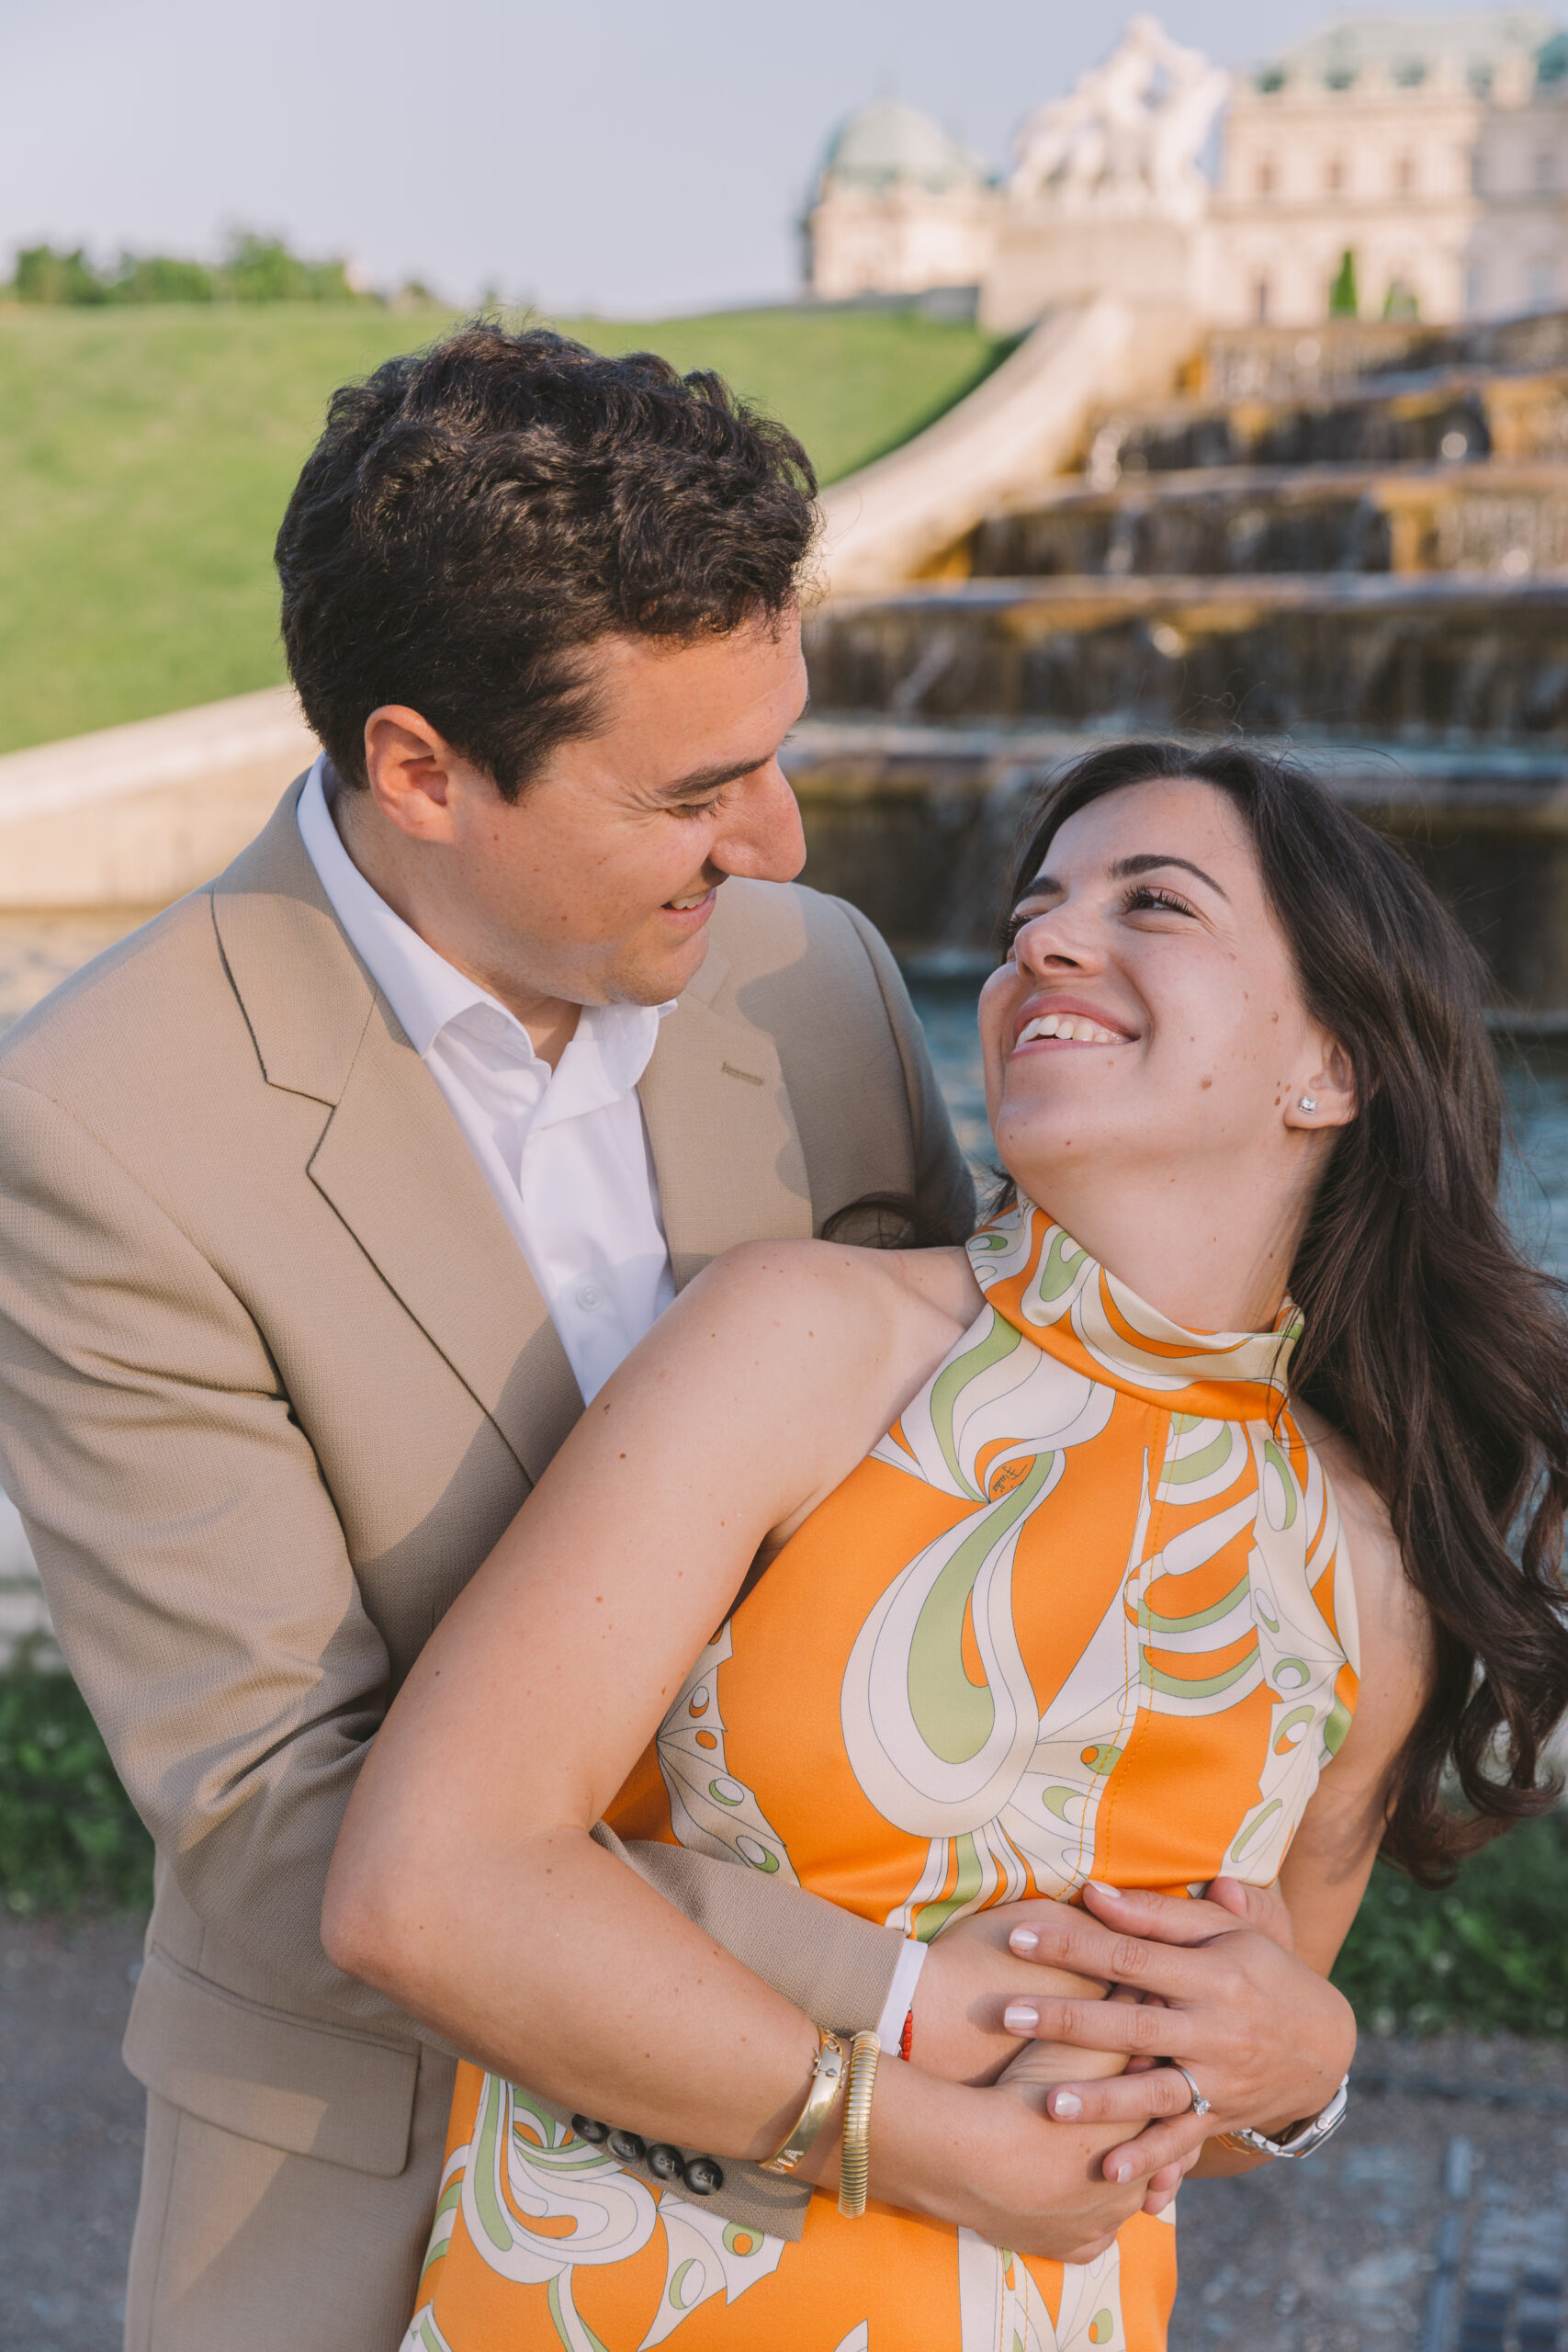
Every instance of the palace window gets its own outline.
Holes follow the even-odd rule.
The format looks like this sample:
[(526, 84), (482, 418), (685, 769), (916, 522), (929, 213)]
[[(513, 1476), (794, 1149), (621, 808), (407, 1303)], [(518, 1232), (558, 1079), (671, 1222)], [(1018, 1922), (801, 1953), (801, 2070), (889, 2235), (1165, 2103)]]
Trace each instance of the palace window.
[(1269, 323), (1271, 294), (1270, 281), (1267, 276), (1260, 276), (1255, 281), (1253, 287), (1253, 322), (1262, 325)]
[(1556, 158), (1552, 150), (1547, 146), (1537, 151), (1534, 159), (1534, 187), (1539, 192), (1549, 192), (1555, 187), (1557, 177)]
[(1344, 157), (1337, 153), (1327, 158), (1325, 168), (1325, 188), (1329, 195), (1337, 195), (1343, 193), (1346, 184), (1346, 168)]
[(1408, 196), (1416, 187), (1416, 168), (1415, 156), (1408, 152), (1401, 154), (1395, 159), (1394, 171), (1394, 185), (1396, 193)]
[(1529, 303), (1531, 310), (1549, 310), (1554, 307), (1557, 300), (1557, 271), (1555, 263), (1551, 257), (1531, 261), (1528, 270)]
[(1256, 169), (1255, 181), (1256, 193), (1261, 196), (1270, 196), (1275, 192), (1276, 183), (1275, 164), (1271, 159), (1259, 160)]

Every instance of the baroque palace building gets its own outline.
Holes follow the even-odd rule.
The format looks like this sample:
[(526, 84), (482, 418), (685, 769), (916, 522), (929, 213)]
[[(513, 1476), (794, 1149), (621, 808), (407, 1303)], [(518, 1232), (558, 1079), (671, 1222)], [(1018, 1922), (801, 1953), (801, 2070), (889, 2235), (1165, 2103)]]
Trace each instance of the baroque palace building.
[(1370, 17), (1337, 22), (1249, 74), (1231, 76), (1170, 40), (1151, 17), (1134, 17), (1111, 58), (1024, 121), (1009, 173), (998, 176), (916, 108), (884, 99), (844, 124), (829, 147), (806, 226), (808, 288), (818, 300), (884, 298), (969, 287), (981, 320), (1003, 331), (1025, 326), (1055, 301), (1095, 290), (1186, 300), (1217, 323), (1312, 324), (1334, 313), (1448, 322), (1568, 307), (1568, 36), (1540, 11), (1526, 10), (1425, 19)]

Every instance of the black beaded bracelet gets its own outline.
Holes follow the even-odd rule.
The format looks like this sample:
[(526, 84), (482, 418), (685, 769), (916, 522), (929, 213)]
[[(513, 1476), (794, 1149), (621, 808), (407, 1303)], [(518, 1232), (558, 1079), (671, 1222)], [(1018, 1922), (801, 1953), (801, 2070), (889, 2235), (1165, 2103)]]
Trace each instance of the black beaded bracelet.
[(672, 2143), (658, 2143), (649, 2146), (639, 2135), (581, 2115), (572, 2115), (570, 2125), (578, 2137), (593, 2145), (607, 2145), (611, 2154), (622, 2163), (645, 2163), (660, 2180), (673, 2180), (678, 2175), (687, 2190), (694, 2196), (708, 2197), (723, 2188), (723, 2167), (712, 2155), (697, 2153), (687, 2158)]

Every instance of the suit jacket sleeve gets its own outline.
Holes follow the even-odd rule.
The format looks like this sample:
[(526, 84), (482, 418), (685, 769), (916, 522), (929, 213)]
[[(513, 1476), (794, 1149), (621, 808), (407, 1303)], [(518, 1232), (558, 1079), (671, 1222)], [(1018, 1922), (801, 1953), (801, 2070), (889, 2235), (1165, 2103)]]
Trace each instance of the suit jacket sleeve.
[(231, 1937), (242, 1921), (248, 1954), (300, 1993), (302, 2007), (390, 2021), (382, 1998), (333, 1971), (321, 1948), (320, 1914), (325, 1873), (355, 1771), (388, 1701), (388, 1652), (363, 1607), (335, 1510), (254, 1321), (241, 1299), (152, 1196), (64, 1108), (26, 1085), (0, 1082), (0, 1477), (23, 1515), (67, 1661), (100, 1725), (121, 1779), (187, 1901), (204, 1922)]
[(840, 900), (872, 964), (904, 1072), (914, 1157), (916, 1198), (929, 1228), (956, 1240), (966, 1238), (974, 1227), (976, 1214), (974, 1179), (954, 1132), (934, 1073), (924, 1032), (895, 959), (876, 929), (858, 909)]

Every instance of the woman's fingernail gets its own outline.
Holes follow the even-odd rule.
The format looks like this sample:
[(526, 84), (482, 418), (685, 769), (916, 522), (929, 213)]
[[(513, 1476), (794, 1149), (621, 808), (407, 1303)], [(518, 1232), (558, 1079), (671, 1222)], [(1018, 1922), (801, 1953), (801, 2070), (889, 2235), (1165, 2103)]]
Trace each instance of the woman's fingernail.
[(1082, 2101), (1077, 2095), (1064, 2091), (1053, 2094), (1050, 2104), (1052, 2115), (1061, 2120), (1073, 2120), (1082, 2113)]
[(1037, 2008), (1026, 2003), (1014, 2002), (1007, 2006), (1004, 2014), (1004, 2025), (1010, 2033), (1023, 2035), (1033, 2032), (1039, 2025), (1039, 2014)]
[(1102, 1883), (1090, 1880), (1086, 1883), (1087, 1889), (1094, 1892), (1103, 1898), (1112, 1901), (1119, 1901), (1122, 1898), (1121, 1890)]
[(1021, 1956), (1031, 1955), (1038, 1950), (1039, 1937), (1034, 1930), (1022, 1927), (1012, 1929), (1009, 1937), (1010, 1948), (1013, 1952)]
[(1125, 2185), (1133, 2178), (1133, 2166), (1131, 2162), (1124, 2160), (1114, 2167), (1113, 2177), (1117, 2184)]

